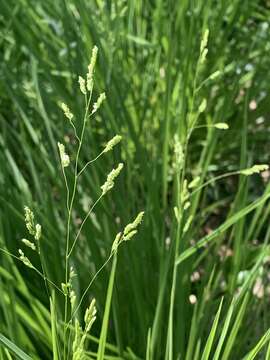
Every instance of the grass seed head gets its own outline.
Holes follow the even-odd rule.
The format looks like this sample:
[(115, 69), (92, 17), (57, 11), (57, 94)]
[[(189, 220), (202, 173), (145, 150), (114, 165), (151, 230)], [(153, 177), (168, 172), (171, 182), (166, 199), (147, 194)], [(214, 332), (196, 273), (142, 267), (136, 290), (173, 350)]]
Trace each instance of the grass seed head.
[(120, 231), (116, 236), (112, 245), (111, 252), (112, 253), (116, 252), (118, 248), (118, 246), (120, 243), (122, 237), (122, 233)]
[(85, 79), (82, 77), (80, 75), (78, 79), (80, 90), (85, 96), (87, 92), (86, 87)]
[(209, 29), (206, 29), (203, 35), (201, 42), (200, 49), (201, 54), (206, 47), (208, 43), (209, 33)]
[(93, 105), (93, 107), (92, 114), (96, 112), (100, 107), (103, 102), (106, 98), (106, 94), (104, 92), (100, 94), (97, 100)]
[(127, 225), (124, 230), (124, 237), (126, 237), (131, 231), (136, 230), (136, 229), (138, 226), (142, 221), (142, 219), (144, 215), (144, 211), (143, 211), (139, 213), (133, 222)]
[(32, 264), (29, 259), (25, 256), (23, 251), (20, 249), (18, 250), (20, 257), (19, 255), (19, 259), (24, 263), (24, 265), (30, 268), (34, 268)]
[(229, 127), (227, 123), (218, 123), (214, 124), (214, 127), (218, 129), (225, 130), (229, 129)]
[(112, 150), (114, 146), (118, 144), (121, 140), (123, 138), (119, 135), (114, 136), (108, 143), (107, 143), (103, 152), (107, 152)]
[(123, 163), (119, 163), (118, 167), (114, 169), (108, 174), (106, 182), (101, 186), (102, 191), (102, 195), (105, 195), (108, 191), (112, 189), (114, 185), (114, 180), (117, 178), (121, 171), (123, 167)]
[(240, 171), (240, 174), (247, 176), (249, 176), (253, 174), (257, 173), (257, 174), (261, 172), (269, 169), (269, 166), (265, 164), (260, 164), (262, 165), (255, 165), (250, 168), (244, 169)]
[(34, 215), (32, 211), (31, 211), (29, 207), (25, 206), (24, 208), (25, 214), (25, 223), (26, 227), (31, 235), (35, 235)]
[(70, 162), (70, 158), (69, 157), (65, 152), (65, 146), (62, 144), (58, 142), (58, 145), (60, 157), (62, 167), (66, 167), (69, 166)]
[(92, 50), (92, 54), (91, 58), (90, 63), (88, 66), (87, 81), (87, 90), (91, 92), (93, 87), (93, 82), (94, 70), (97, 58), (98, 50), (97, 46), (94, 46)]
[(23, 238), (21, 241), (25, 244), (24, 245), (30, 248), (35, 251), (36, 249), (36, 248), (35, 244), (27, 239)]
[(86, 333), (89, 332), (93, 324), (96, 319), (96, 312), (97, 312), (95, 304), (96, 303), (95, 299), (93, 299), (90, 304), (88, 308), (86, 310), (84, 318), (85, 324), (85, 331)]
[(174, 166), (176, 172), (180, 172), (182, 170), (184, 162), (184, 155), (183, 148), (180, 142), (178, 135), (175, 135), (174, 138), (174, 147), (175, 163), (173, 164), (173, 168)]
[(38, 242), (40, 240), (41, 236), (42, 229), (40, 224), (36, 224), (35, 229), (36, 230), (35, 233), (35, 238)]
[(71, 121), (73, 117), (73, 115), (70, 110), (68, 106), (64, 103), (62, 103), (61, 106), (65, 116)]

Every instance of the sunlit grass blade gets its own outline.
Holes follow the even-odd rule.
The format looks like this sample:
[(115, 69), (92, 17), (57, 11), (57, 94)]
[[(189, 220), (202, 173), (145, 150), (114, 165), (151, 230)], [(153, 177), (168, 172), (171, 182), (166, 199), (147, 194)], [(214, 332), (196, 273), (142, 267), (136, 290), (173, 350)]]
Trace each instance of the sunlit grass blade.
[(223, 302), (223, 298), (222, 298), (216, 315), (214, 321), (209, 335), (202, 355), (202, 360), (208, 360), (212, 349), (213, 344), (217, 329), (219, 321), (221, 311)]
[(115, 254), (113, 260), (110, 276), (107, 292), (106, 299), (105, 308), (103, 318), (101, 331), (99, 341), (98, 351), (97, 356), (97, 360), (103, 360), (105, 352), (108, 328), (110, 311), (114, 284), (116, 270), (117, 260), (117, 254)]
[(2, 345), (3, 346), (9, 349), (18, 359), (25, 360), (30, 360), (33, 359), (29, 356), (22, 350), (16, 345), (7, 338), (2, 334), (0, 334), (0, 342)]

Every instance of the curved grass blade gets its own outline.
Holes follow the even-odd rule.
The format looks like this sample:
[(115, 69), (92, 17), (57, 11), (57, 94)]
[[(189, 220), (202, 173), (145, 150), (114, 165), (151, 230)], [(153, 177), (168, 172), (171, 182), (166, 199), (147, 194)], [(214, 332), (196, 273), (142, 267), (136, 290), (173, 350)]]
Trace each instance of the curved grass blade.
[(180, 255), (178, 257), (176, 261), (177, 266), (178, 265), (185, 260), (195, 253), (199, 249), (213, 241), (216, 237), (228, 229), (249, 213), (261, 205), (269, 198), (270, 198), (270, 193), (267, 193), (260, 198), (239, 211), (234, 215), (232, 216), (220, 226), (216, 229), (210, 234), (204, 237), (200, 240), (198, 242), (195, 246), (191, 247), (186, 250)]
[(216, 315), (214, 321), (209, 335), (202, 355), (202, 360), (208, 360), (211, 352), (213, 343), (217, 328), (220, 315), (222, 307), (223, 302), (223, 298), (222, 298)]
[(0, 342), (3, 346), (7, 348), (15, 354), (18, 359), (25, 360), (31, 360), (33, 359), (29, 356), (17, 346), (2, 334), (0, 332)]

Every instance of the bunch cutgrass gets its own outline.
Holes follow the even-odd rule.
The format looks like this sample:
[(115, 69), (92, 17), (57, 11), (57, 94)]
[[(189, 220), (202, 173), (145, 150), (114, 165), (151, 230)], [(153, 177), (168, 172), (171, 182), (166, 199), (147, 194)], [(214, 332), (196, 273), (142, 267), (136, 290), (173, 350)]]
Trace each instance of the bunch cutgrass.
[[(1, 321), (0, 356), (7, 358), (24, 349), (24, 356), (46, 359), (57, 358), (64, 349), (64, 304), (67, 296), (68, 314), (78, 310), (67, 327), (66, 353), (71, 357), (76, 317), (81, 328), (78, 344), (85, 333), (84, 313), (95, 297), (97, 310), (96, 319), (83, 344), (84, 355), (89, 358), (156, 359), (172, 358), (197, 359), (269, 358), (269, 317), (267, 310), (269, 235), (269, 172), (251, 164), (269, 164), (269, 134), (267, 122), (269, 79), (269, 57), (267, 53), (269, 30), (267, 5), (258, 0), (250, 2), (212, 2), (198, 1), (152, 2), (148, 1), (124, 2), (120, 0), (113, 3), (79, 1), (73, 2), (9, 0), (1, 2), (1, 25), (4, 29), (1, 41), (1, 114), (0, 155), (1, 165), (0, 186), (1, 206), (0, 239), (3, 255), (0, 261)], [(66, 239), (65, 210), (70, 204), (74, 181), (75, 148), (79, 145), (85, 110), (85, 97), (92, 88), (94, 97), (88, 112), (98, 109), (86, 127), (78, 161), (77, 186), (71, 217), (68, 262), (76, 276), (68, 269), (68, 285), (65, 280)], [(125, 226), (144, 208), (144, 226), (134, 243), (121, 247)], [(23, 207), (26, 203), (42, 226), (39, 255), (36, 240), (23, 225)], [(101, 194), (108, 173), (122, 161), (125, 165), (111, 190), (91, 209)], [(70, 190), (69, 201), (59, 173), (58, 141), (64, 145), (64, 168)], [(94, 47), (95, 63), (88, 68), (88, 75), (77, 77), (88, 66), (88, 55), (94, 42), (98, 44), (99, 57)], [(110, 153), (103, 152), (116, 133), (123, 136), (124, 146), (114, 146)], [(27, 268), (19, 259), (6, 255), (16, 253), (19, 247), (34, 268)], [(22, 237), (35, 246), (35, 251), (24, 242), (19, 242)], [(61, 111), (61, 101), (68, 105), (66, 114)], [(99, 98), (104, 90), (108, 96)], [(39, 283), (44, 278), (45, 288)]]

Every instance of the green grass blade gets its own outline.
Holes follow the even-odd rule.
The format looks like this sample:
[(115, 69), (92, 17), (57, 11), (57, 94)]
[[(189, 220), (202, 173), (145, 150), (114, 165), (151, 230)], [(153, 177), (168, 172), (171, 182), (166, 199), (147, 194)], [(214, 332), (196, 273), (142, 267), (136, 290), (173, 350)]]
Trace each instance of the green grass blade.
[(248, 301), (248, 295), (247, 293), (242, 303), (234, 323), (231, 331), (228, 338), (223, 355), (221, 359), (222, 360), (226, 360), (228, 359), (233, 347), (235, 340), (243, 319), (246, 309)]
[(0, 334), (0, 342), (3, 346), (7, 348), (14, 353), (17, 358), (23, 360), (31, 360), (33, 359), (29, 356), (12, 342), (2, 334)]
[(53, 298), (50, 298), (50, 302), (51, 318), (51, 328), (52, 344), (53, 356), (53, 360), (57, 360), (59, 359), (58, 355), (57, 336), (57, 324), (55, 310), (55, 304), (54, 295), (53, 293)]
[(97, 360), (103, 360), (104, 358), (106, 343), (108, 327), (110, 310), (113, 291), (115, 277), (117, 261), (117, 254), (114, 255), (114, 256), (109, 282), (106, 299), (105, 309), (102, 324), (101, 332), (99, 342), (98, 352), (97, 356)]
[(191, 247), (186, 250), (180, 255), (178, 257), (176, 262), (178, 265), (189, 257), (193, 255), (196, 251), (214, 240), (217, 236), (221, 234), (228, 229), (238, 221), (262, 204), (270, 197), (270, 193), (264, 195), (260, 198), (247, 206), (243, 209), (237, 212), (236, 214), (232, 216), (220, 226), (211, 233), (211, 234), (204, 237), (200, 240), (198, 242), (195, 246)]
[(269, 340), (270, 338), (270, 329), (268, 329), (264, 335), (261, 338), (254, 348), (248, 353), (244, 359), (245, 360), (251, 360), (255, 359), (255, 358), (260, 351)]
[(213, 360), (219, 360), (222, 347), (229, 328), (230, 323), (234, 309), (234, 302), (233, 300), (229, 308), (224, 324), (222, 330), (217, 347), (214, 355)]
[(200, 360), (208, 360), (209, 358), (216, 332), (218, 324), (221, 311), (223, 302), (223, 298), (222, 298), (216, 315), (214, 321), (208, 338), (202, 355), (202, 359)]

